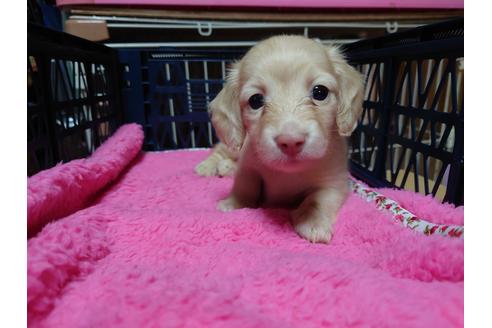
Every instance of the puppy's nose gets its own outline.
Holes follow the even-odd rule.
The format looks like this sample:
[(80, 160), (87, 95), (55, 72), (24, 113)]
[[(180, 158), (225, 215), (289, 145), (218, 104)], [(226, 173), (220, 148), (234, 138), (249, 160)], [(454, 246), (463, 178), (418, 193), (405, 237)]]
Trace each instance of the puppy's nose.
[(281, 134), (275, 138), (276, 143), (280, 150), (285, 154), (289, 156), (294, 156), (300, 153), (304, 147), (305, 141), (305, 136), (300, 134)]

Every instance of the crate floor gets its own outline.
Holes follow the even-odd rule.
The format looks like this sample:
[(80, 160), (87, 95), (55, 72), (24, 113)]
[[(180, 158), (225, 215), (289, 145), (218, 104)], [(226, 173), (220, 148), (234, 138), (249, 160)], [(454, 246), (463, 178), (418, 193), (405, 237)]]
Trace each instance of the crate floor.
[[(141, 153), (135, 151), (142, 142), (141, 134), (134, 125), (119, 131), (89, 159), (56, 167), (30, 178), (28, 184), (28, 226), (36, 224), (41, 231), (28, 240), (28, 319), (30, 327), (316, 327), (322, 326), (427, 327), (458, 327), (463, 325), (464, 239), (423, 235), (402, 227), (388, 219), (388, 214), (352, 194), (340, 212), (330, 245), (312, 244), (298, 237), (289, 223), (287, 211), (279, 209), (245, 209), (224, 213), (215, 210), (216, 202), (227, 194), (232, 184), (232, 178), (208, 178), (196, 176), (193, 167), (208, 154), (208, 150)], [(463, 224), (463, 209), (441, 204), (431, 198), (408, 192), (391, 191), (391, 197), (416, 214), (438, 223)], [(87, 186), (83, 181), (98, 174), (107, 178)], [(44, 210), (54, 201), (65, 210)], [(51, 193), (40, 187), (49, 181)], [(30, 211), (36, 205), (36, 212)]]

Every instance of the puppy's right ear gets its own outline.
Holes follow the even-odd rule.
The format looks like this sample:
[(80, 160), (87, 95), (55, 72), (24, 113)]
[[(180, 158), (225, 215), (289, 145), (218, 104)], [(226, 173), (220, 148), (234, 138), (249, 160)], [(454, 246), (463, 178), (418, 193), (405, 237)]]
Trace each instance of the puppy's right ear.
[(220, 92), (209, 105), (208, 111), (211, 117), (212, 123), (221, 142), (225, 143), (230, 148), (234, 150), (239, 150), (243, 144), (245, 132), (241, 117), (239, 97), (239, 83), (238, 79), (239, 67), (239, 61), (238, 63), (234, 63), (227, 77), (223, 88)]

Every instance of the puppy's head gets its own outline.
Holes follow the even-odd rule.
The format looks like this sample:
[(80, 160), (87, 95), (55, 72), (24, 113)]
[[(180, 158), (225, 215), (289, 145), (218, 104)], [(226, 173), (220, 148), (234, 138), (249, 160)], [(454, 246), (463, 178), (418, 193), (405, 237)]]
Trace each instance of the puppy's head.
[(231, 148), (239, 149), (247, 136), (260, 160), (268, 166), (286, 171), (295, 170), (325, 156), (333, 139), (350, 135), (354, 129), (362, 107), (363, 95), (363, 80), (361, 74), (348, 65), (336, 47), (326, 47), (311, 40), (300, 36), (277, 36), (266, 40), (253, 47), (241, 60), (232, 66), (223, 89), (209, 106), (212, 122), (220, 139)]

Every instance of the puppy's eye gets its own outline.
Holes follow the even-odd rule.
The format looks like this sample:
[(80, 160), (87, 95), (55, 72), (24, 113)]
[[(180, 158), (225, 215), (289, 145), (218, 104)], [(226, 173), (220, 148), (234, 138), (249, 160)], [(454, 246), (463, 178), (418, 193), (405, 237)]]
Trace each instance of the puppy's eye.
[(321, 85), (315, 85), (313, 88), (312, 93), (312, 97), (314, 100), (321, 101), (325, 100), (327, 98), (329, 91), (325, 86)]
[(264, 99), (263, 95), (259, 94), (255, 94), (251, 96), (248, 101), (250, 107), (255, 110), (260, 108), (263, 107), (264, 103)]

